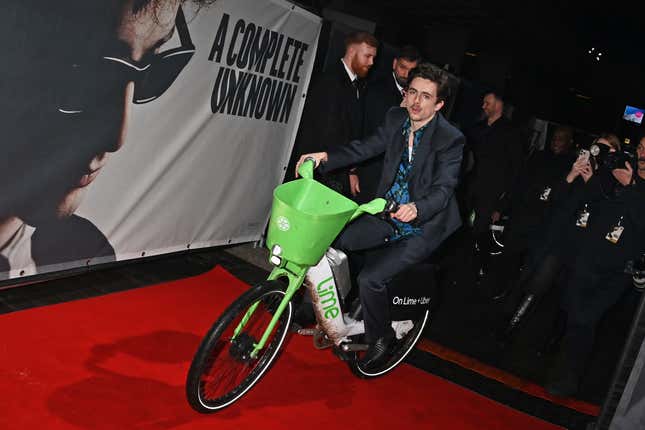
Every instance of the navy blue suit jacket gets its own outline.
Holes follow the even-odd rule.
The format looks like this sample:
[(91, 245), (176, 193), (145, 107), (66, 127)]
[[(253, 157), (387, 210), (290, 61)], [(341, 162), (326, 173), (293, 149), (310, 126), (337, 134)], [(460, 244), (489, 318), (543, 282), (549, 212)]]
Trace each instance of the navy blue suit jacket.
[[(422, 230), (424, 241), (430, 253), (462, 224), (454, 191), (458, 182), (465, 138), (461, 132), (451, 124), (438, 112), (425, 130), (417, 148), (409, 181), (410, 200), (416, 204), (418, 211), (418, 216), (415, 222)], [(407, 146), (407, 142), (403, 142), (402, 127), (408, 115), (405, 108), (395, 107), (389, 110), (382, 125), (378, 127), (374, 134), (362, 140), (355, 140), (348, 144), (333, 148), (328, 151), (328, 161), (321, 166), (322, 171), (329, 171), (358, 163), (384, 153), (384, 164), (376, 194), (382, 198), (393, 183), (403, 153)]]

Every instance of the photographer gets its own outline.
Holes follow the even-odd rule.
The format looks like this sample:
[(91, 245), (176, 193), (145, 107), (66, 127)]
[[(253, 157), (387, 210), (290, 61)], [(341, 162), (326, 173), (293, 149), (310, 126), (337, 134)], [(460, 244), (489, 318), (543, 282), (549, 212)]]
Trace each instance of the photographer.
[[(566, 276), (565, 263), (570, 261), (575, 251), (571, 246), (570, 228), (571, 220), (575, 218), (581, 202), (589, 203), (599, 199), (605, 199), (609, 195), (603, 189), (612, 190), (617, 183), (613, 178), (611, 171), (603, 167), (586, 187), (587, 182), (592, 178), (594, 169), (598, 169), (602, 163), (598, 163), (588, 150), (582, 150), (566, 176), (562, 172), (559, 180), (554, 181), (549, 197), (548, 212), (544, 212), (544, 218), (534, 234), (530, 249), (526, 256), (520, 278), (509, 296), (505, 298), (503, 316), (504, 320), (497, 339), (505, 343), (535, 308), (539, 299), (545, 295), (555, 283), (561, 284)], [(591, 145), (597, 147), (596, 153), (605, 155), (621, 149), (618, 138), (611, 134), (604, 134)], [(559, 314), (554, 326), (562, 326), (565, 322)], [(554, 332), (562, 331), (554, 328)]]
[[(629, 262), (639, 257), (645, 250), (645, 158), (645, 138), (641, 138), (637, 151), (637, 159), (632, 161), (628, 153), (623, 151), (610, 152), (598, 160), (600, 167), (573, 201), (577, 204), (576, 219), (569, 219), (566, 228), (566, 241), (569, 245), (569, 266), (571, 271), (562, 296), (561, 307), (566, 315), (566, 328), (561, 347), (553, 367), (549, 373), (546, 389), (551, 394), (565, 396), (575, 394), (593, 345), (596, 326), (606, 311), (615, 304), (630, 285), (625, 269)], [(588, 167), (580, 171), (581, 176), (592, 172)]]
[[(510, 289), (529, 250), (535, 248), (540, 242), (546, 220), (550, 219), (552, 210), (563, 188), (561, 184), (575, 160), (573, 133), (573, 129), (566, 126), (558, 126), (554, 132), (549, 145), (545, 150), (533, 153), (521, 170), (516, 186), (508, 198), (500, 201), (499, 213), (510, 214), (510, 220), (504, 232), (503, 251), (500, 257), (491, 261), (491, 275), (495, 275), (491, 285), (499, 285), (493, 293), (493, 300), (503, 299)], [(517, 295), (517, 290), (512, 292)]]

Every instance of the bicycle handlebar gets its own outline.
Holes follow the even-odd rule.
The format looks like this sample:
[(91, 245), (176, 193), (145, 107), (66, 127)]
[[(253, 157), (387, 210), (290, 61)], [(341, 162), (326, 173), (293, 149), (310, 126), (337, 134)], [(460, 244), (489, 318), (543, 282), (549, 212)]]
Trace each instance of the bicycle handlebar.
[(298, 169), (298, 173), (302, 178), (309, 179), (313, 179), (313, 172), (316, 166), (315, 159), (312, 157), (307, 157)]

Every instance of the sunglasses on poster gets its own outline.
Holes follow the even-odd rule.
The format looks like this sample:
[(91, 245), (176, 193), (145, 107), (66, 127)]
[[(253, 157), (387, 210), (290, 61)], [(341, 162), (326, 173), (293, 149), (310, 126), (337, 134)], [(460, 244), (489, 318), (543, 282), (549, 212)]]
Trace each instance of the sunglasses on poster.
[(66, 81), (61, 87), (62, 91), (58, 98), (57, 106), (60, 113), (71, 115), (84, 113), (86, 109), (99, 105), (112, 95), (110, 91), (117, 85), (122, 85), (128, 82), (134, 82), (133, 104), (145, 104), (158, 98), (170, 87), (191, 59), (196, 51), (191, 39), (183, 12), (179, 7), (175, 21), (175, 25), (182, 46), (159, 53), (147, 56), (143, 61), (137, 62), (120, 57), (110, 56), (104, 56), (91, 63), (73, 64), (66, 74)]

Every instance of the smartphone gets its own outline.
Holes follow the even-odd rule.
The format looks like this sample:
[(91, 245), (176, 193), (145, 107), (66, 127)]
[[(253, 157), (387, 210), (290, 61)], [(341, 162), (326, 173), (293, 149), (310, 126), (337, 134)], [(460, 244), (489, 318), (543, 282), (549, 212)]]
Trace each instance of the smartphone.
[(578, 159), (583, 161), (588, 162), (590, 157), (590, 151), (586, 149), (581, 149), (579, 152)]

